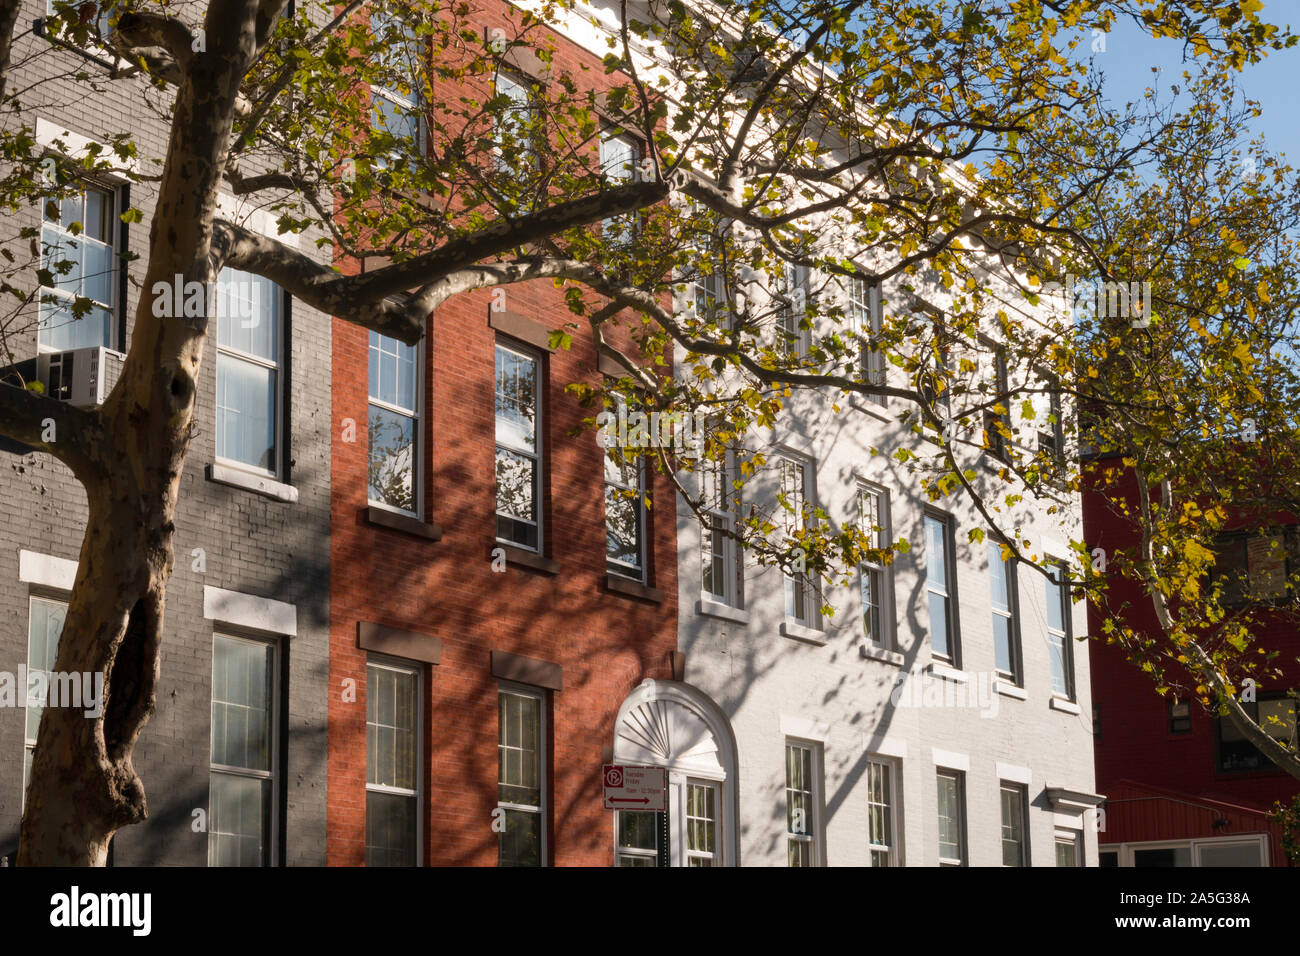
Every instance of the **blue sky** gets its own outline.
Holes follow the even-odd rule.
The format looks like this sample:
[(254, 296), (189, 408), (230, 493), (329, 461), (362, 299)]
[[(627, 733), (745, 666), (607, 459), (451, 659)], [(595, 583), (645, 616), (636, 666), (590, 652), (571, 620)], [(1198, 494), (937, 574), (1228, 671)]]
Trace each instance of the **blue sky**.
[[(1091, 53), (1087, 39), (1081, 46), (1085, 57), (1092, 55), (1097, 67), (1104, 73), (1107, 98), (1118, 107), (1129, 101), (1138, 101), (1146, 87), (1156, 82), (1167, 97), (1169, 83), (1181, 79), (1183, 43), (1170, 38), (1152, 39), (1130, 21), (1117, 22), (1114, 31), (1105, 37), (1105, 52)], [(1243, 133), (1243, 140), (1263, 132), (1269, 151), (1286, 153), (1290, 164), (1300, 170), (1300, 112), (1295, 101), (1300, 94), (1300, 44), (1290, 49), (1274, 53), (1258, 64), (1246, 67), (1238, 76), (1238, 83), (1246, 97), (1259, 101), (1263, 112)], [(1300, 4), (1292, 0), (1269, 0), (1260, 15), (1265, 21), (1291, 27), (1294, 32), (1300, 32)], [(1165, 68), (1158, 78), (1150, 69), (1153, 65)]]

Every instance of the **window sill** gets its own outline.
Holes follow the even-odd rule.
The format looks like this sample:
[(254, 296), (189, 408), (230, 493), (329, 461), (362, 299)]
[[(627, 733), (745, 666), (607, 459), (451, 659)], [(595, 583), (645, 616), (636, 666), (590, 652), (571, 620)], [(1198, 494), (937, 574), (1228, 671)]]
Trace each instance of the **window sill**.
[(298, 489), (267, 476), (261, 476), (222, 464), (211, 463), (206, 466), (205, 477), (209, 481), (249, 491), (277, 500), (288, 503), (295, 503), (298, 499)]
[(787, 620), (780, 625), (780, 632), (782, 636), (796, 640), (821, 646), (827, 644), (827, 637), (824, 631), (812, 628), (802, 624)]
[(994, 688), (997, 693), (1001, 695), (1021, 700), (1028, 700), (1028, 693), (1024, 688), (1003, 677), (997, 677), (994, 682)]
[(732, 607), (709, 599), (702, 598), (697, 602), (695, 610), (698, 615), (708, 616), (748, 626), (750, 619), (749, 612), (742, 609)]
[(664, 596), (662, 589), (654, 588), (630, 578), (611, 572), (606, 573), (606, 587), (609, 591), (660, 604), (663, 600)]
[(489, 557), (494, 557), (498, 550), (502, 551), (508, 563), (516, 566), (525, 568), (549, 575), (557, 575), (560, 569), (559, 563), (540, 554), (499, 540), (491, 545)]
[(1049, 706), (1053, 709), (1074, 715), (1080, 715), (1082, 712), (1079, 705), (1071, 701), (1059, 697), (1053, 696), (1049, 702)]
[(860, 647), (860, 653), (863, 658), (878, 661), (897, 666), (902, 666), (904, 662), (904, 655), (900, 652), (889, 650), (873, 644), (863, 643)]
[(399, 514), (370, 504), (365, 511), (365, 519), (371, 524), (434, 541), (441, 540), (443, 530), (436, 524), (426, 522), (411, 516)]
[(959, 683), (968, 683), (970, 679), (970, 673), (942, 662), (932, 661), (926, 668), (927, 672), (936, 677)]

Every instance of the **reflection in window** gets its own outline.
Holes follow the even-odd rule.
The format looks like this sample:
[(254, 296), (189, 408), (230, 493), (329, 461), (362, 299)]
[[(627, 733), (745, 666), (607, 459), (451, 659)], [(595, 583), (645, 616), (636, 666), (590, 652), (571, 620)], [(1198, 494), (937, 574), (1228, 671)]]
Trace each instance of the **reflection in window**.
[[(645, 537), (646, 519), (644, 476), (644, 463), (642, 459), (622, 460), (623, 450), (612, 444), (606, 451), (604, 461), (607, 571), (643, 581), (645, 577)], [(626, 405), (620, 400), (620, 407)]]
[(115, 338), (114, 322), (118, 283), (118, 256), (115, 247), (118, 220), (114, 191), (88, 186), (84, 191), (63, 200), (46, 199), (42, 208), (42, 269), (49, 273), (43, 279), (40, 292), (39, 341), (41, 347), (57, 350), (94, 346), (113, 347)]
[(278, 475), (278, 417), (280, 377), (281, 292), (276, 285), (263, 277), (228, 268), (219, 274), (217, 284), (217, 457), (255, 468), (274, 476)]
[(499, 695), (499, 768), (498, 805), (504, 812), (505, 829), (499, 833), (499, 866), (542, 866), (545, 819), (543, 796), (544, 767), (543, 738), (543, 701), (540, 693), (500, 690)]
[(419, 517), (419, 418), (417, 401), (420, 395), (418, 359), (418, 348), (372, 331), (369, 335), (369, 440), (368, 495), (371, 502)]
[(496, 348), (496, 377), (495, 381), (497, 533), (498, 539), (540, 552), (540, 452), (538, 438), (539, 387), (539, 360), (535, 354), (515, 347), (498, 344)]

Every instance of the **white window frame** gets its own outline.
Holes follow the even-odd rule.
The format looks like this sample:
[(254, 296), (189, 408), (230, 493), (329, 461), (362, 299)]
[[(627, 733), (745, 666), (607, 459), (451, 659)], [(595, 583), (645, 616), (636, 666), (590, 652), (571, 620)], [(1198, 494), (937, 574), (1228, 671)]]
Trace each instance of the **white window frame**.
[[(801, 359), (807, 356), (811, 349), (811, 330), (801, 327), (806, 315), (806, 309), (811, 300), (812, 271), (808, 266), (782, 261), (778, 267), (779, 271), (773, 297), (776, 315), (776, 341), (778, 353), (789, 359)], [(805, 310), (797, 311), (794, 307), (798, 290), (803, 290)]]
[[(1028, 787), (1024, 784), (1003, 779), (999, 781), (1000, 841), (1000, 855), (1004, 858), (1006, 839), (1005, 832), (1007, 824), (1002, 796), (1003, 792), (1015, 792), (1020, 802), (1020, 810), (1018, 823), (1020, 830), (1018, 866), (1024, 867), (1029, 866), (1031, 861), (1029, 841)], [(1007, 866), (1004, 861), (1003, 866)]]
[[(720, 603), (739, 610), (744, 605), (739, 543), (727, 533), (716, 534), (701, 521), (700, 578), (701, 600)], [(737, 472), (737, 452), (728, 448), (722, 461), (704, 462), (701, 470), (702, 494), (709, 522), (729, 531), (736, 531), (737, 493), (732, 483)], [(714, 548), (719, 545), (722, 562), (722, 588), (711, 591), (704, 587), (704, 568), (713, 566)]]
[(1082, 832), (1078, 830), (1066, 829), (1058, 827), (1054, 830), (1053, 849), (1053, 864), (1059, 867), (1058, 857), (1059, 847), (1068, 842), (1073, 847), (1074, 867), (1083, 867), (1085, 864)]
[[(611, 557), (606, 546), (606, 571), (644, 584), (648, 579), (648, 513), (645, 505), (646, 497), (646, 463), (644, 457), (638, 457), (632, 464), (636, 472), (636, 486), (627, 484), (621, 480), (611, 480), (609, 468), (622, 469), (620, 465), (612, 460), (612, 452), (616, 447), (605, 450), (605, 469), (603, 486), (607, 536), (609, 528), (609, 491), (611, 487), (623, 493), (632, 492), (636, 516), (637, 554), (637, 564), (632, 566)], [(625, 416), (627, 404), (622, 396), (616, 396), (615, 413)]]
[[(423, 520), (424, 514), (424, 461), (423, 408), (425, 403), (424, 358), (424, 339), (414, 347), (414, 409), (409, 409), (382, 400), (371, 395), (373, 383), (369, 381), (368, 371), (367, 400), (367, 498), (370, 506), (398, 514)], [(412, 435), (415, 448), (412, 483), (414, 510), (410, 511), (369, 496), (369, 470), (371, 447), (369, 406), (374, 406), (386, 411), (412, 420)], [(400, 340), (380, 334), (381, 349), (384, 338), (404, 346)], [(369, 365), (370, 342), (367, 335), (367, 370)]]
[[(958, 840), (958, 850), (960, 857), (943, 857), (940, 849), (939, 866), (967, 866), (969, 857), (966, 798), (966, 772), (940, 766), (936, 768), (936, 801), (938, 781), (941, 777), (952, 779), (956, 782), (956, 789)], [(942, 833), (940, 823), (939, 808), (936, 804), (936, 835), (941, 837)], [(937, 840), (941, 849), (943, 844)]]
[[(952, 516), (942, 512), (926, 509), (923, 514), (925, 564), (922, 569), (927, 599), (927, 620), (929, 616), (929, 595), (934, 594), (943, 597), (947, 610), (945, 623), (948, 649), (946, 653), (937, 652), (934, 642), (934, 622), (928, 619), (928, 632), (932, 658), (959, 669), (961, 656), (960, 631), (957, 615), (957, 602), (955, 552), (955, 522)], [(938, 522), (943, 529), (944, 589), (939, 591), (930, 579), (929, 573), (930, 545), (928, 527), (930, 521)]]
[[(508, 109), (515, 110), (522, 108), (528, 113), (524, 123), (524, 137), (531, 137), (537, 106), (535, 95), (537, 85), (536, 81), (521, 73), (500, 69), (493, 78), (493, 97), (509, 96), (513, 105)], [(495, 144), (493, 148), (493, 159), (495, 168), (498, 173), (512, 172), (522, 174), (526, 170), (511, 170), (501, 152), (501, 145), (498, 136), (499, 124), (494, 124), (493, 137)], [(519, 151), (522, 158), (527, 164), (526, 172), (531, 173), (535, 172), (538, 159), (536, 143), (529, 139), (520, 145)], [(510, 93), (503, 92), (503, 82), (523, 92), (523, 99), (519, 98)]]
[[(24, 738), (22, 789), (20, 796), (20, 812), (24, 812), (26, 793), (29, 783), (30, 761), (34, 759), (34, 752), (37, 741), (35, 737), (28, 737), (26, 729), (27, 723), (28, 687), (15, 688), (17, 693), (22, 695)], [(36, 602), (62, 607), (66, 618), (68, 599), (53, 598), (38, 594), (29, 594), (28, 607), (28, 623), (26, 657), (29, 677), (38, 670), (47, 673), (44, 668), (36, 668), (32, 666), (31, 655), (31, 639), (32, 613)]]
[[(708, 860), (710, 866), (718, 867), (724, 865), (723, 858), (724, 834), (722, 828), (723, 806), (723, 785), (721, 781), (690, 777), (684, 781), (681, 788), (683, 865), (689, 867), (695, 859)], [(690, 787), (703, 787), (713, 792), (713, 818), (714, 848), (712, 852), (690, 849), (690, 822), (694, 819), (709, 819), (689, 816)]]
[[(501, 801), (499, 795), (495, 805), (499, 809), (536, 814), (540, 817), (539, 866), (545, 868), (548, 864), (549, 795), (547, 786), (548, 776), (547, 752), (550, 732), (547, 713), (548, 694), (545, 689), (504, 681), (498, 683), (498, 701), (501, 695), (509, 695), (536, 700), (538, 708), (538, 748), (537, 755), (539, 802), (537, 806)], [(502, 730), (498, 715), (498, 727), (497, 748), (499, 753), (502, 746)], [(500, 853), (500, 839), (505, 835), (503, 830), (498, 837), (498, 853)], [(498, 770), (498, 787), (502, 784)]]
[[(875, 855), (883, 853), (887, 857), (884, 866), (893, 867), (902, 865), (902, 852), (901, 803), (898, 797), (900, 786), (901, 765), (898, 761), (883, 757), (872, 755), (867, 758), (867, 805), (868, 809), (867, 856), (867, 866), (876, 866)], [(886, 818), (890, 836), (889, 843), (878, 842), (872, 832), (871, 812), (874, 807), (881, 807)], [(885, 774), (883, 789), (884, 803), (872, 799), (872, 770), (883, 770)]]
[[(284, 418), (286, 357), (292, 353), (286, 342), (284, 317), (288, 309), (288, 296), (282, 288), (271, 281), (278, 301), (275, 319), (277, 326), (275, 333), (276, 356), (274, 361), (221, 344), (219, 330), (215, 336), (217, 353), (216, 368), (213, 375), (214, 401), (219, 392), (219, 369), (222, 356), (270, 370), (274, 373), (276, 382), (273, 415), (273, 429), (275, 444), (272, 469), (268, 470), (214, 453), (214, 459), (218, 464), (279, 480), (283, 477), (283, 465), (287, 459), (285, 444), (286, 431)], [(255, 280), (262, 278), (250, 273), (245, 273)]]
[[(599, 157), (602, 176), (613, 186), (621, 186), (635, 183), (638, 179), (642, 143), (638, 138), (616, 127), (607, 127), (601, 132)], [(618, 244), (627, 244), (635, 238), (639, 230), (639, 221), (636, 213), (628, 213), (602, 220), (601, 233), (606, 242)], [(627, 147), (630, 168), (625, 171), (616, 172), (610, 168), (614, 160), (606, 152), (611, 143), (618, 143)]]
[[(990, 590), (990, 613), (995, 618), (1002, 618), (1008, 622), (1010, 670), (1004, 670), (996, 666), (997, 650), (997, 629), (993, 629), (995, 672), (999, 678), (1003, 678), (1018, 686), (1023, 686), (1023, 667), (1021, 647), (1021, 617), (1019, 608), (1018, 579), (1019, 561), (1014, 555), (1004, 561), (1001, 556), (1002, 542), (996, 536), (986, 535), (987, 557), (990, 564), (989, 582)], [(1007, 611), (1002, 611), (995, 605), (999, 597), (993, 593), (995, 579), (992, 573), (994, 559), (1003, 564), (1006, 589)]]
[[(377, 83), (370, 86), (371, 100), (370, 107), (372, 124), (377, 123), (379, 116), (375, 102), (376, 96), (393, 105), (398, 111), (405, 111), (415, 116), (414, 149), (419, 156), (423, 156), (425, 149), (426, 123), (420, 91), (422, 79), (418, 72), (407, 75), (412, 90), (409, 97), (396, 90)], [(379, 17), (400, 23), (402, 33), (409, 39), (411, 46), (417, 48), (421, 58), (425, 55), (422, 41), (401, 18), (376, 7), (370, 12), (372, 34), (375, 17)], [(377, 168), (387, 168), (392, 161), (392, 156), (373, 156), (372, 161)], [(385, 127), (384, 131), (396, 136), (395, 131)]]
[[(787, 511), (784, 516), (793, 541), (793, 532), (805, 529), (816, 508), (815, 463), (810, 459), (784, 450), (777, 459), (779, 473), (780, 489), (788, 499), (787, 476), (789, 470), (798, 469), (801, 484), (793, 490), (800, 496), (798, 502), (790, 502), (796, 507), (793, 516)], [(823, 624), (817, 590), (809, 572), (784, 573), (785, 619), (808, 628), (820, 631)], [(802, 596), (803, 614), (799, 614), (798, 601)]]
[[(822, 803), (824, 788), (822, 742), (801, 738), (787, 737), (784, 742), (785, 770), (784, 794), (787, 812), (786, 847), (788, 865), (789, 843), (796, 842), (805, 844), (809, 847), (810, 867), (825, 866), (825, 855), (821, 832)], [(811, 776), (810, 786), (806, 789), (792, 788), (789, 773), (790, 750), (805, 751), (810, 754), (809, 769)], [(795, 833), (789, 829), (790, 815), (790, 797), (792, 792), (806, 794), (809, 810), (808, 819), (804, 821), (806, 829), (805, 833)]]
[[(369, 677), (370, 667), (414, 676), (416, 685), (414, 720), (415, 789), (411, 790), (385, 785), (373, 784), (367, 779), (365, 791), (411, 797), (415, 803), (415, 843), (413, 855), (416, 867), (423, 866), (424, 829), (423, 796), (424, 774), (424, 718), (425, 708), (423, 667), (411, 662), (376, 654), (368, 654), (366, 659), (367, 675), (367, 705), (371, 688)], [(370, 723), (367, 716), (367, 728)]]
[[(1073, 606), (1070, 595), (1067, 563), (1063, 559), (1048, 557), (1048, 571), (1059, 576), (1059, 583), (1054, 584), (1050, 578), (1045, 578), (1044, 594), (1046, 610), (1050, 608), (1053, 587), (1059, 589), (1063, 632), (1050, 627), (1050, 615), (1044, 614), (1044, 628), (1049, 642), (1049, 675), (1052, 679), (1052, 693), (1054, 697), (1072, 702), (1076, 700), (1077, 690), (1074, 671), (1072, 628), (1072, 616)], [(1051, 673), (1051, 653), (1058, 643), (1061, 648), (1065, 690), (1059, 692), (1055, 687), (1055, 675)]]
[[(537, 542), (535, 547), (497, 535), (496, 540), (507, 545), (540, 554), (545, 554), (545, 536), (543, 491), (545, 487), (544, 468), (544, 454), (545, 416), (544, 399), (546, 391), (545, 368), (541, 351), (502, 337), (497, 337), (494, 348), (494, 432), (493, 481), (495, 487), (495, 470), (498, 450), (503, 450), (533, 460), (534, 465), (532, 490)], [(502, 442), (495, 436), (496, 350), (504, 350), (533, 362), (535, 370), (534, 381), (534, 449), (530, 450)], [(526, 519), (508, 515), (511, 520), (528, 523)], [(494, 521), (501, 517), (501, 511), (494, 511)]]
[[(867, 607), (863, 600), (862, 614), (863, 637), (873, 646), (882, 650), (892, 650), (896, 643), (896, 629), (893, 566), (864, 560), (858, 567), (860, 601), (864, 596), (864, 584), (869, 580), (868, 575), (874, 575), (881, 585), (873, 594), (879, 624), (874, 635), (868, 637), (866, 619)], [(864, 522), (863, 501), (865, 496), (874, 499), (873, 509), (880, 530), (876, 532), (863, 531), (872, 535), (876, 548), (888, 548), (892, 543), (890, 504), (890, 495), (887, 489), (866, 482), (858, 481), (856, 490), (859, 526)]]
[(1206, 846), (1230, 844), (1256, 844), (1259, 848), (1260, 868), (1266, 868), (1272, 865), (1269, 852), (1269, 838), (1267, 834), (1253, 833), (1247, 833), (1222, 837), (1159, 841), (1138, 841), (1114, 844), (1103, 844), (1098, 847), (1098, 853), (1115, 852), (1117, 856), (1117, 867), (1134, 867), (1133, 855), (1136, 851), (1173, 848), (1189, 848), (1193, 868), (1201, 868), (1201, 849)]
[[(883, 304), (880, 280), (863, 271), (859, 274), (846, 279), (845, 287), (851, 331), (859, 337), (860, 343), (858, 362), (860, 372), (865, 383), (873, 385), (886, 385), (888, 380), (888, 366), (883, 352), (871, 345), (875, 337), (881, 335), (883, 328)], [(868, 401), (883, 407), (888, 405), (888, 396), (874, 394), (866, 397)]]
[[(268, 772), (217, 764), (211, 760), (211, 733), (209, 733), (209, 766), (208, 829), (212, 833), (211, 796), (211, 778), (214, 773), (271, 781), (269, 803), (268, 846), (263, 848), (263, 867), (279, 866), (280, 818), (280, 791), (282, 784), (280, 777), (280, 732), (282, 724), (280, 684), (281, 680), (282, 654), (279, 640), (271, 637), (257, 637), (220, 628), (213, 631), (212, 652), (209, 670), (209, 682), (214, 674), (216, 638), (220, 638), (270, 648), (270, 698), (268, 702), (270, 720), (268, 731)], [(209, 721), (211, 712), (212, 691), (209, 687)], [(210, 840), (207, 866), (212, 866)]]
[[(106, 303), (91, 299), (96, 305), (107, 310), (110, 316), (108, 342), (99, 343), (111, 350), (119, 350), (121, 298), (122, 250), (124, 225), (120, 219), (124, 188), (119, 184), (97, 179), (86, 179), (77, 183), (82, 199), (83, 217), (81, 221), (84, 227), (85, 194), (89, 190), (95, 190), (108, 196), (112, 206), (108, 215), (111, 239), (107, 244), (111, 251), (112, 272), (109, 284), (110, 302)], [(85, 232), (75, 236), (65, 228), (66, 224), (46, 220), (44, 211), (46, 203), (61, 205), (61, 201), (45, 197), (40, 200), (40, 234), (38, 238), (41, 249), (41, 267), (45, 264), (44, 231), (47, 225), (60, 234), (60, 239), (78, 243), (91, 242), (103, 245), (99, 240), (87, 239)], [(64, 348), (46, 344), (39, 326), (42, 305), (40, 301), (45, 295), (51, 295), (70, 304), (77, 296), (54, 287), (37, 284), (37, 342), (38, 354), (62, 352)], [(79, 321), (88, 321), (90, 316), (83, 316)], [(94, 346), (73, 346), (77, 348)]]

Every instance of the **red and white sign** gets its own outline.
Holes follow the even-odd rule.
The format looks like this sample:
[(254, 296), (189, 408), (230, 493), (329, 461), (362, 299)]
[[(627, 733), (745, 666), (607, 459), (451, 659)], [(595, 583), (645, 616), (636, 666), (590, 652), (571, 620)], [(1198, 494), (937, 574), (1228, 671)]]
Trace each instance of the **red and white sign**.
[(604, 808), (654, 811), (661, 812), (666, 811), (666, 769), (658, 767), (603, 765), (603, 782)]

